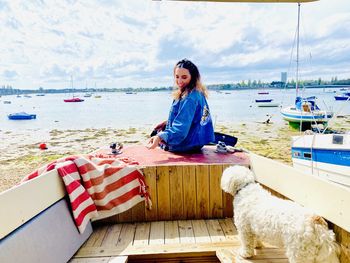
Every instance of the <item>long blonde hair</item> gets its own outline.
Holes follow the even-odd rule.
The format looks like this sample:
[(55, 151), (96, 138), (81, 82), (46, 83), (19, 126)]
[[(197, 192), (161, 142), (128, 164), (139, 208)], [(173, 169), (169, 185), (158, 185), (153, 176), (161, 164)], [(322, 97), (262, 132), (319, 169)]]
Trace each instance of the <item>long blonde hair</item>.
[(181, 91), (175, 84), (174, 88), (173, 97), (176, 100), (186, 97), (190, 91), (194, 89), (202, 93), (203, 93), (206, 98), (208, 97), (208, 92), (206, 87), (201, 83), (199, 70), (198, 69), (196, 65), (189, 60), (185, 59), (183, 59), (176, 63), (176, 64), (173, 71), (175, 76), (175, 69), (178, 68), (184, 68), (188, 70), (191, 76), (191, 80), (189, 84), (186, 86), (184, 91)]

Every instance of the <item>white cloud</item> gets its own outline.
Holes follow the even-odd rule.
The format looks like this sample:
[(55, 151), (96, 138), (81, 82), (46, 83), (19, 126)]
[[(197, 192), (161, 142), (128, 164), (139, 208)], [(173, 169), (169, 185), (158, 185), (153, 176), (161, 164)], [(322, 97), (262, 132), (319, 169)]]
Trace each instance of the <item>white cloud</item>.
[[(156, 86), (172, 85), (172, 68), (175, 62), (184, 57), (192, 58), (200, 69), (204, 68), (203, 78), (212, 83), (226, 81), (239, 81), (243, 79), (254, 79), (271, 80), (287, 69), (296, 25), (297, 4), (202, 3), (141, 0), (130, 0), (60, 1), (56, 0), (40, 1), (8, 0), (0, 3), (0, 36), (2, 40), (0, 44), (0, 71), (3, 77), (1, 85), (10, 84), (17, 88), (37, 88), (38, 85), (49, 88), (62, 88), (73, 75), (77, 85), (85, 86), (86, 81), (92, 83), (96, 81), (103, 87)], [(308, 58), (312, 53), (312, 61), (318, 62), (309, 70), (304, 70), (309, 77), (336, 76), (349, 77), (344, 69), (350, 66), (349, 52), (350, 48), (350, 10), (346, 9), (348, 0), (324, 0), (302, 5), (302, 55)], [(6, 78), (4, 72), (16, 72), (10, 76)]]

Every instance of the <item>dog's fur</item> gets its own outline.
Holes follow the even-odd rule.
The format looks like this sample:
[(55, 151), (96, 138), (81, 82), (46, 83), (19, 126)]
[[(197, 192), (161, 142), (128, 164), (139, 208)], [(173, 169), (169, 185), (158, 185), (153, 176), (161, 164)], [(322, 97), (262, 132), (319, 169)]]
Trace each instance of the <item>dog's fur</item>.
[(221, 180), (221, 188), (226, 192), (234, 196), (233, 209), (234, 207), (234, 220), (242, 246), (240, 252), (241, 257), (248, 258), (254, 255), (254, 248), (260, 247), (262, 242), (266, 242), (272, 245), (285, 248), (287, 257), (291, 263), (327, 263), (338, 263), (339, 248), (336, 242), (334, 232), (328, 229), (327, 224), (324, 219), (316, 215), (294, 202), (280, 199), (272, 195), (258, 184), (254, 182), (254, 174), (247, 168), (243, 166), (233, 166), (226, 169), (223, 173)]

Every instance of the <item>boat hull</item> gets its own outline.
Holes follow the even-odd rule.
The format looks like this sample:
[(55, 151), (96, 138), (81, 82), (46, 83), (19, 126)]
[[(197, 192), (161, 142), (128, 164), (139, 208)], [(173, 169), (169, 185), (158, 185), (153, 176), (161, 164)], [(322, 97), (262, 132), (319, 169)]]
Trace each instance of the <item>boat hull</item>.
[(64, 99), (64, 102), (82, 102), (85, 100), (83, 99), (77, 98), (73, 98), (71, 99)]
[(258, 102), (256, 103), (258, 107), (279, 107), (279, 103), (269, 102)]
[(25, 120), (36, 119), (36, 114), (19, 113), (13, 113), (15, 114), (9, 114), (8, 117), (10, 120)]
[(298, 110), (293, 106), (289, 107), (286, 107), (281, 110), (282, 117), (286, 120), (290, 122), (298, 122), (298, 123), (303, 122), (316, 123), (314, 122), (320, 123), (324, 123), (326, 122), (333, 117), (333, 113), (331, 112), (319, 110), (315, 110), (310, 112)]
[(344, 101), (349, 100), (350, 102), (350, 97), (348, 96), (334, 96), (335, 100), (340, 100)]
[(292, 152), (292, 156), (293, 166), (297, 168), (340, 184), (350, 187), (350, 134), (316, 134), (314, 135), (308, 135), (293, 137)]

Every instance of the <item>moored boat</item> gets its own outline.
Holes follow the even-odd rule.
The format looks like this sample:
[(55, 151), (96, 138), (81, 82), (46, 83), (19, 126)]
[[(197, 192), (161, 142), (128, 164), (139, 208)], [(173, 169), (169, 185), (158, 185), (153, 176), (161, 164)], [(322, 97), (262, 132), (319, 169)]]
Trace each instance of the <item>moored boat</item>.
[(83, 102), (84, 100), (85, 99), (81, 99), (77, 97), (74, 97), (70, 99), (64, 99), (64, 102)]
[(91, 97), (93, 95), (90, 93), (86, 93), (85, 92), (84, 97)]
[(350, 187), (350, 134), (315, 134), (311, 135), (293, 136), (292, 145), (292, 154), (293, 166), (297, 168), (340, 184)]
[[(81, 99), (79, 98), (74, 96), (74, 94), (73, 92), (72, 98), (66, 99), (64, 99), (64, 102), (70, 102), (68, 103), (73, 102), (71, 103), (78, 102), (83, 102), (84, 100), (85, 99)], [(71, 86), (72, 90), (74, 90), (73, 83), (73, 78), (71, 75)]]
[(13, 113), (8, 115), (8, 118), (11, 120), (23, 120), (36, 119), (36, 114), (29, 114), (25, 112), (21, 112), (17, 113)]
[(350, 95), (342, 94), (340, 95), (338, 95), (334, 96), (335, 100), (350, 101)]
[(256, 99), (255, 102), (258, 107), (279, 107), (279, 103), (274, 102), (273, 99)]
[(281, 113), (283, 118), (288, 121), (294, 123), (326, 123), (332, 118), (334, 113), (331, 111), (322, 110), (317, 106), (316, 101), (316, 97), (311, 97), (305, 98), (297, 97), (294, 106), (289, 106), (281, 109)]

